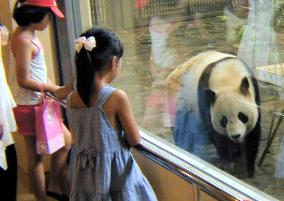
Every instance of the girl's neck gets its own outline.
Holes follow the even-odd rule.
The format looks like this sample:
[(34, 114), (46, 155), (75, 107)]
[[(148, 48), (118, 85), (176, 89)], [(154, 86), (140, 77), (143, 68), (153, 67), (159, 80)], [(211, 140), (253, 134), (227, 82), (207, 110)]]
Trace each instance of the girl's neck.
[(93, 90), (94, 94), (98, 94), (102, 88), (108, 84), (108, 83), (104, 81), (106, 80), (100, 80), (96, 79), (94, 85), (94, 89)]
[(19, 27), (19, 29), (21, 32), (25, 32), (33, 37), (35, 36), (35, 30), (32, 26), (28, 26), (26, 27)]
[(110, 83), (109, 74), (107, 73), (103, 74), (97, 73), (96, 72), (94, 82), (95, 86), (96, 87), (94, 88), (99, 90), (104, 86)]

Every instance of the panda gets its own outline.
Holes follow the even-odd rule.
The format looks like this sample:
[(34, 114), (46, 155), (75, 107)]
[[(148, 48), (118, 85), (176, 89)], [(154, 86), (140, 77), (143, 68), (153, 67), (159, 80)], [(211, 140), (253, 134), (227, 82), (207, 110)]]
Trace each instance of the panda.
[(167, 92), (170, 98), (176, 98), (176, 114), (173, 129), (173, 138), (176, 145), (206, 160), (214, 159), (218, 158), (226, 162), (233, 163), (234, 170), (242, 169), (246, 167), (244, 171), (246, 176), (251, 177), (254, 175), (255, 167), (255, 161), (257, 156), (261, 130), (260, 123), (261, 119), (260, 108), (260, 100), (257, 82), (244, 62), (232, 55), (216, 51), (205, 51), (191, 58), (182, 64), (169, 74), (166, 80), (167, 86)]

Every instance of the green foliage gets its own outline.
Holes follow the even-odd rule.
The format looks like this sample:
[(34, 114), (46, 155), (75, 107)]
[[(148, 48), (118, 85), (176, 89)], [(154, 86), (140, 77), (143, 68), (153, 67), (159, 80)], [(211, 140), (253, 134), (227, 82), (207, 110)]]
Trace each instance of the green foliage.
[(236, 36), (238, 40), (242, 40), (241, 39), (244, 33), (247, 29), (247, 25), (240, 25), (242, 26), (237, 26), (236, 29)]
[(275, 5), (274, 11), (275, 15), (274, 16), (274, 26), (276, 29), (283, 28), (284, 26), (284, 0), (276, 0)]
[(223, 15), (215, 17), (220, 20), (222, 22), (226, 22), (227, 18), (227, 16)]

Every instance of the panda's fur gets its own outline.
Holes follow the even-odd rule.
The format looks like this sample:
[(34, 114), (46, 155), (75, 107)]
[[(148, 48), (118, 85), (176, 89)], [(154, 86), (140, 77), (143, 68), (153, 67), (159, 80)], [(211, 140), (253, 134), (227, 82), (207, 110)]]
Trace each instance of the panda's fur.
[[(252, 77), (248, 67), (233, 55), (223, 53), (215, 51), (208, 51), (199, 54), (186, 61), (171, 73), (167, 78), (168, 88), (170, 90), (172, 85), (179, 85), (184, 90), (188, 91), (187, 96), (187, 111), (190, 115), (187, 121), (195, 122), (198, 118), (202, 128), (199, 133), (208, 135), (209, 140), (215, 145), (219, 157), (227, 161), (234, 162), (243, 158), (247, 168), (247, 175), (251, 177), (254, 173), (255, 160), (257, 155), (261, 130), (260, 125), (261, 116), (258, 106), (260, 103), (257, 81)], [(179, 125), (188, 125), (183, 123), (175, 126), (173, 134), (177, 146), (181, 142), (181, 147), (190, 150), (184, 143), (188, 136), (187, 132), (191, 132), (192, 128), (188, 129), (180, 128), (175, 128)], [(175, 130), (179, 133), (177, 138), (175, 135)], [(188, 79), (183, 82), (183, 78)], [(192, 142), (187, 145), (191, 146)]]

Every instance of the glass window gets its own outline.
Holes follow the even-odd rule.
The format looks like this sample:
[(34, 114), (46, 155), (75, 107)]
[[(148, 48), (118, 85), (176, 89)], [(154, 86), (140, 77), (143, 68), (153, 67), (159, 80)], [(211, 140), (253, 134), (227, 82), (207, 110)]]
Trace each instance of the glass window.
[(125, 54), (123, 58), (123, 72), (114, 84), (128, 93), (139, 125), (144, 129), (193, 154), (241, 180), (278, 199), (284, 200), (284, 150), (283, 125), (282, 121), (284, 108), (283, 99), (283, 91), (284, 81), (283, 77), (284, 31), (284, 0), (132, 0), (90, 0), (91, 6), (93, 25), (110, 27), (120, 36), (125, 46)]

